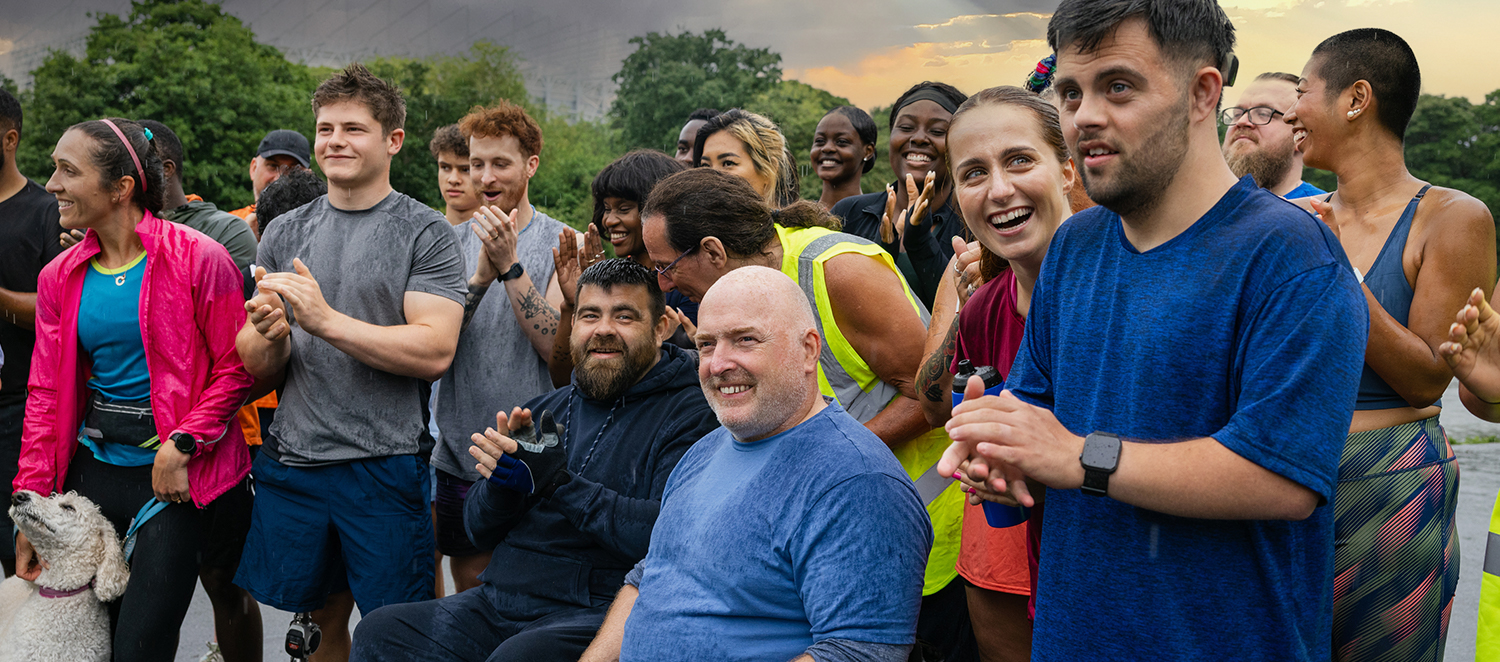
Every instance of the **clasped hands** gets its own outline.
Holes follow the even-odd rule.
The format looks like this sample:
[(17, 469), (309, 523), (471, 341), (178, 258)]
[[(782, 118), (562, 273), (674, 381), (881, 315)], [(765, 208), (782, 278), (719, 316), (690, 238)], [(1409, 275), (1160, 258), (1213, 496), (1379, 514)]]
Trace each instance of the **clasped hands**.
[[(258, 293), (244, 304), (250, 321), (266, 341), (277, 342), (289, 336), (292, 322), (314, 336), (323, 337), (343, 316), (332, 308), (324, 298), (319, 285), (300, 258), (293, 258), (293, 272), (268, 272), (264, 267), (256, 267), (254, 276)], [(288, 318), (287, 306), (291, 307), (291, 318)]]
[(985, 396), (982, 378), (971, 377), (965, 388), (965, 400), (956, 407), (945, 428), (952, 442), (938, 464), (938, 471), (944, 476), (963, 475), (966, 484), (988, 490), (989, 494), (979, 493), (977, 497), (1011, 505), (1034, 506), (1037, 501), (1028, 485), (1028, 478), (1048, 487), (1071, 490), (1083, 484), (1083, 470), (1079, 460), (1083, 446), (1083, 438), (1069, 432), (1049, 410), (1026, 403), (1007, 390), (996, 396)]

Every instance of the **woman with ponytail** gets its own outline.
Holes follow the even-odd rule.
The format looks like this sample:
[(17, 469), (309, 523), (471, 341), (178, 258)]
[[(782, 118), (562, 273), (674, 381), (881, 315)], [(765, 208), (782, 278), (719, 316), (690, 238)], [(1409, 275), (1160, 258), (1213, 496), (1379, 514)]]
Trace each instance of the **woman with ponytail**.
[[(129, 120), (111, 118), (80, 123), (65, 131), (52, 155), (56, 168), (46, 188), (58, 198), (62, 227), (86, 231), (82, 240), (45, 267), (39, 278), (34, 352), (16, 490), (48, 494), (73, 490), (95, 502), (119, 534), (126, 534), (125, 553), (131, 569), (128, 584), (119, 587), (119, 578), (95, 577), (94, 590), (109, 606), (116, 661), (172, 661), (198, 573), (201, 509), (247, 477), (250, 457), (235, 416), (253, 384), (235, 349), (234, 339), (245, 319), (242, 278), (227, 250), (203, 234), (160, 219), (164, 188), (162, 162), (149, 131)], [(34, 580), (43, 568), (23, 534), (15, 542), (18, 575)]]

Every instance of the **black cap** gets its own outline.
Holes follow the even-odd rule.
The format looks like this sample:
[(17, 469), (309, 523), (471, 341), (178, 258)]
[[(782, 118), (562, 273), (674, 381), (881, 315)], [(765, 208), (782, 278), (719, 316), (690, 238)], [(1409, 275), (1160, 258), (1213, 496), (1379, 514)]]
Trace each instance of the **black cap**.
[(310, 153), (308, 141), (303, 135), (298, 132), (290, 130), (274, 130), (266, 135), (259, 144), (257, 155), (264, 158), (280, 155), (287, 155), (297, 160), (304, 168), (310, 166)]

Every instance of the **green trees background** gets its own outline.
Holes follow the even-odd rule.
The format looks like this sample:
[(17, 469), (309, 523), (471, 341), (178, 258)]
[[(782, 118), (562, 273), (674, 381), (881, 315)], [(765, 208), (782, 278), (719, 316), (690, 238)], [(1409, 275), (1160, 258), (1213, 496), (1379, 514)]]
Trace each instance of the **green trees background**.
[[(780, 54), (736, 43), (721, 29), (700, 33), (650, 33), (630, 40), (636, 49), (620, 65), (617, 97), (603, 121), (579, 121), (539, 106), (527, 92), (518, 56), (503, 46), (478, 41), (462, 56), (388, 57), (366, 62), (374, 72), (400, 85), (408, 102), (407, 142), (393, 164), (394, 188), (439, 208), (442, 202), (427, 144), (435, 128), (455, 122), (473, 106), (507, 99), (525, 106), (542, 125), (545, 142), (538, 174), (531, 182), (531, 200), (548, 214), (581, 228), (591, 216), (590, 181), (602, 167), (631, 148), (672, 149), (685, 116), (698, 107), (745, 108), (768, 116), (781, 126), (801, 172), (803, 196), (816, 199), (822, 183), (810, 174), (809, 152), (815, 125), (827, 111), (849, 101), (799, 81), (782, 79)], [(208, 0), (143, 0), (132, 3), (129, 15), (97, 14), (82, 57), (55, 51), (32, 73), (32, 86), (19, 94), (27, 119), (18, 159), (22, 172), (41, 182), (51, 176), (50, 152), (65, 128), (77, 122), (107, 116), (156, 119), (172, 127), (184, 141), (186, 189), (228, 210), (252, 201), (247, 166), (261, 137), (269, 130), (292, 127), (312, 137), (311, 92), (331, 70), (288, 61), (278, 49), (259, 43), (249, 27)], [(1500, 211), (1500, 93), (1499, 89), (1477, 105), (1463, 98), (1423, 95), (1405, 140), (1408, 164), (1414, 174), (1439, 185), (1462, 189)], [(862, 180), (865, 192), (878, 190), (892, 179), (886, 146), (888, 107), (869, 109), (881, 131), (875, 169)], [(1329, 172), (1309, 171), (1306, 179), (1330, 191), (1337, 186)], [(0, 87), (17, 92), (16, 83), (0, 76)]]

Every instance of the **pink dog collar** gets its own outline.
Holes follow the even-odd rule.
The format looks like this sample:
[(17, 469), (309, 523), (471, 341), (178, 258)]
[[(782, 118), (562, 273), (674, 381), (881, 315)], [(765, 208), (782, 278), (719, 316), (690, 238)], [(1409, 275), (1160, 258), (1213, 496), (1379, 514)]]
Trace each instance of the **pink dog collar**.
[(46, 598), (64, 598), (76, 596), (94, 587), (94, 583), (91, 579), (87, 584), (71, 590), (61, 591), (47, 587), (38, 587), (40, 596)]

